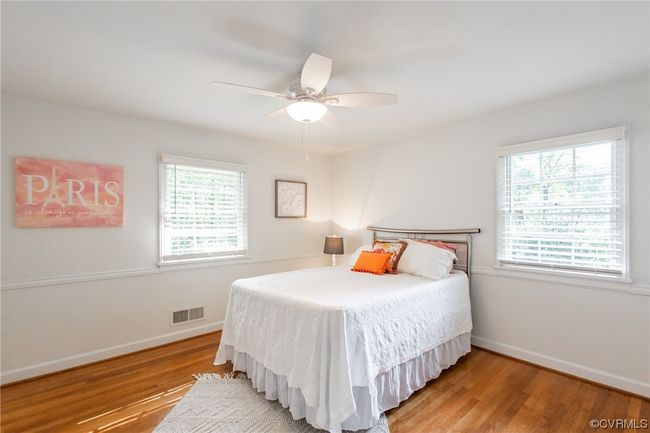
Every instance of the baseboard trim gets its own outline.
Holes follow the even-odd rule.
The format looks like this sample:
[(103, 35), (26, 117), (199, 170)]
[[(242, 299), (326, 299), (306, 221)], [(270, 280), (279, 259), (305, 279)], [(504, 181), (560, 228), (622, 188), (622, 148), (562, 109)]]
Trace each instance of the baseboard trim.
[(525, 361), (570, 375), (600, 384), (632, 393), (646, 398), (650, 398), (650, 384), (598, 370), (589, 367), (524, 349), (482, 337), (473, 335), (471, 339), (473, 345), (501, 354)]
[(189, 338), (203, 334), (220, 330), (223, 328), (223, 321), (218, 321), (178, 331), (96, 350), (78, 354), (45, 362), (3, 372), (0, 375), (0, 384), (3, 385), (48, 374), (91, 363), (166, 344), (176, 341)]

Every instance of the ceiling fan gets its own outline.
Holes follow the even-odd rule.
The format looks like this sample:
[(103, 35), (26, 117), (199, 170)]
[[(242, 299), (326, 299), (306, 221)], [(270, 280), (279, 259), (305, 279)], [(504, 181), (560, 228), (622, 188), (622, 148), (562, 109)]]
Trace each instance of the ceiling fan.
[(285, 101), (292, 101), (289, 105), (266, 115), (262, 119), (272, 118), (286, 113), (293, 119), (302, 123), (312, 123), (320, 121), (327, 125), (334, 125), (342, 123), (341, 119), (326, 106), (355, 107), (365, 107), (395, 104), (398, 100), (398, 94), (370, 92), (356, 92), (328, 95), (326, 89), (332, 70), (332, 59), (313, 52), (306, 61), (302, 68), (299, 80), (290, 85), (287, 94), (231, 83), (214, 81), (216, 85), (232, 87), (247, 91), (256, 94), (275, 98)]

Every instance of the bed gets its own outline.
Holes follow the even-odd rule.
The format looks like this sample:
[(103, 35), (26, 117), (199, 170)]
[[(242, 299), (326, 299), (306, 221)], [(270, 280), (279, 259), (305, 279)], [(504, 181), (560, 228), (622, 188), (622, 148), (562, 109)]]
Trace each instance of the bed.
[[(220, 344), (215, 361), (217, 365), (232, 361), (234, 370), (245, 372), (257, 390), (265, 393), (267, 399), (279, 401), (296, 419), (304, 418), (315, 427), (334, 432), (363, 429), (372, 426), (383, 412), (396, 406), (470, 351), (471, 311), (469, 298), (471, 237), (479, 229), (437, 231), (406, 230), (369, 227), (375, 239), (432, 238), (457, 243), (459, 259), (450, 275), (440, 280), (432, 280), (409, 274), (385, 275), (380, 276), (350, 271), (348, 266), (312, 268), (237, 280), (233, 283)], [(463, 236), (462, 240), (449, 239), (450, 236)]]

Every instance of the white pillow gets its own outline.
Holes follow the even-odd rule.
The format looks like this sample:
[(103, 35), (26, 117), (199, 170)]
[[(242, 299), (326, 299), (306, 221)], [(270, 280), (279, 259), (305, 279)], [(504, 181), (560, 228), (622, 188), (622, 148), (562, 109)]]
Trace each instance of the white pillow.
[(368, 245), (364, 245), (356, 249), (356, 250), (350, 257), (348, 263), (350, 266), (354, 266), (354, 265), (358, 259), (362, 251), (370, 251), (372, 250), (372, 246), (373, 245), (369, 244)]
[(444, 277), (449, 274), (453, 267), (454, 260), (456, 257), (452, 252), (435, 246), (409, 239), (407, 247), (404, 251), (398, 264), (398, 272), (407, 273), (424, 277), (436, 280)]

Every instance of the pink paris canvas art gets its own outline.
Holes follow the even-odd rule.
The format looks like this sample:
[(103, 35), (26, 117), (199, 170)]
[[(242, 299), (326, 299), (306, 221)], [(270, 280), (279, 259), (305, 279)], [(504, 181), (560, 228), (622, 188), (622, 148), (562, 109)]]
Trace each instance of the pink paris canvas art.
[(123, 168), (119, 166), (64, 161), (25, 157), (17, 157), (15, 161), (16, 207), (16, 227), (119, 227), (123, 225)]

